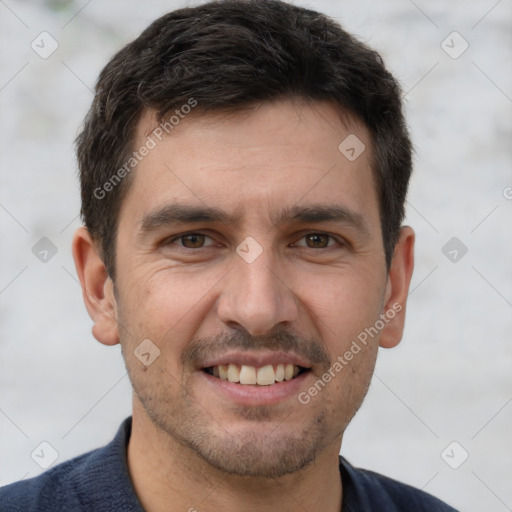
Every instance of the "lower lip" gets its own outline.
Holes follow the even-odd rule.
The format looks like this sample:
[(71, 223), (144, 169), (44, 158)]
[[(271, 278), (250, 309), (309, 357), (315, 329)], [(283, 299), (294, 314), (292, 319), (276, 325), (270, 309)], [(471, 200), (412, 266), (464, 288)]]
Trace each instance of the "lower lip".
[(284, 381), (267, 386), (251, 385), (244, 385), (220, 379), (200, 370), (199, 373), (205, 381), (214, 391), (214, 392), (223, 396), (230, 401), (242, 405), (270, 405), (277, 404), (291, 398), (297, 398), (300, 391), (304, 386), (305, 381), (311, 372), (305, 372), (288, 381)]

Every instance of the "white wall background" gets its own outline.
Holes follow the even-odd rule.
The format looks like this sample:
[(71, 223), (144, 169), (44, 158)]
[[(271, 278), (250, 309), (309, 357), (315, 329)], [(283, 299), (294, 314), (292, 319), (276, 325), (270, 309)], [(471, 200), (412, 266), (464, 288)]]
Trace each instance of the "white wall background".
[[(512, 170), (512, 0), (441, 1), (411, 0), (317, 0), (306, 4), (339, 19), (343, 26), (380, 51), (389, 67), (403, 83), (410, 125), (417, 151), (415, 173), (412, 180), (407, 221), (417, 232), (417, 258), (404, 341), (394, 350), (381, 352), (368, 398), (347, 432), (342, 453), (356, 465), (373, 469), (435, 494), (461, 510), (471, 512), (512, 510)], [(79, 196), (72, 142), (90, 102), (96, 77), (111, 55), (162, 13), (187, 4), (182, 1), (72, 0), (0, 0), (0, 153), (1, 173), (0, 204), (0, 485), (41, 473), (30, 453), (44, 440), (58, 451), (58, 462), (108, 442), (131, 408), (130, 386), (118, 348), (103, 347), (93, 339), (70, 254), (71, 236), (78, 225)], [(51, 56), (43, 60), (30, 46), (42, 31), (48, 31), (60, 46)], [(31, 249), (44, 236), (53, 242), (58, 252), (45, 263), (36, 258)], [(455, 236), (467, 247), (467, 254), (453, 263), (441, 250)], [(457, 58), (452, 58), (442, 47), (455, 56), (466, 44), (451, 32), (457, 31), (470, 46)], [(451, 469), (462, 461), (465, 449), (470, 457), (456, 469)]]

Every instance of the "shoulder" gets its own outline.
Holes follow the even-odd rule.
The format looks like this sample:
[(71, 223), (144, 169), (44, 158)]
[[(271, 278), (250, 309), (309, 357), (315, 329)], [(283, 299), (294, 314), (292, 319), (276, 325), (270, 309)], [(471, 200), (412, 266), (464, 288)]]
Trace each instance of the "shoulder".
[(33, 478), (16, 482), (0, 488), (0, 509), (4, 512), (42, 512), (65, 509), (70, 510), (78, 509), (79, 504), (78, 499), (77, 487), (80, 483), (80, 478), (76, 478), (87, 466), (88, 460), (100, 450), (94, 450), (58, 465)]
[(131, 418), (127, 418), (120, 427), (114, 439), (107, 445), (62, 463), (33, 478), (17, 482), (0, 488), (0, 512), (76, 512), (80, 511), (95, 512), (138, 512), (142, 510), (130, 480), (126, 459), (126, 448), (131, 430)]
[(367, 470), (353, 467), (346, 459), (340, 456), (340, 469), (342, 476), (344, 493), (343, 504), (343, 512), (354, 512), (358, 510), (386, 512), (396, 512), (413, 510), (417, 512), (457, 512), (454, 508), (431, 495), (423, 491), (380, 474)]

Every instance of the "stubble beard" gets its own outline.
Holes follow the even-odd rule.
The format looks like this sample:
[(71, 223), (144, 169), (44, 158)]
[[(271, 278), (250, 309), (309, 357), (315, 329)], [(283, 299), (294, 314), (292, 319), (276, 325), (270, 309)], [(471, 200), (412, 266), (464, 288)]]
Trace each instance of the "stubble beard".
[(150, 396), (132, 381), (135, 393), (142, 404), (148, 417), (158, 429), (168, 436), (171, 442), (175, 441), (214, 468), (226, 474), (248, 477), (276, 478), (296, 472), (304, 468), (314, 461), (325, 446), (328, 434), (327, 415), (323, 411), (308, 419), (307, 423), (291, 425), (285, 416), (279, 419), (270, 407), (234, 407), (230, 414), (238, 418), (235, 422), (243, 424), (237, 427), (234, 423), (224, 425), (207, 412), (203, 406), (187, 392), (180, 393), (180, 405), (174, 407), (166, 400), (155, 400), (155, 395)]
[[(179, 383), (174, 377), (174, 384), (179, 387), (179, 392), (174, 391), (166, 384), (173, 380), (165, 367), (165, 360), (162, 356), (152, 365), (147, 374), (135, 366), (131, 372), (130, 365), (126, 365), (134, 391), (152, 424), (166, 437), (171, 445), (183, 447), (190, 452), (190, 456), (224, 473), (244, 477), (277, 478), (299, 471), (315, 461), (327, 446), (340, 440), (345, 429), (361, 404), (368, 389), (375, 360), (376, 352), (374, 358), (363, 364), (362, 373), (359, 377), (366, 381), (366, 389), (361, 389), (353, 380), (357, 371), (355, 367), (349, 378), (343, 378), (344, 394), (342, 401), (333, 411), (333, 397), (319, 398), (307, 405), (297, 403), (294, 407), (288, 404), (286, 408), (278, 406), (243, 407), (231, 404), (225, 412), (209, 411), (209, 406), (191, 393), (193, 377), (184, 370)], [(307, 359), (314, 361), (325, 370), (329, 368), (331, 363), (327, 353), (320, 348), (320, 344), (313, 341), (302, 341), (303, 352), (307, 351)], [(193, 358), (202, 359), (199, 355), (207, 343), (196, 342), (182, 360), (182, 364), (188, 363), (189, 368), (197, 367)], [(276, 336), (269, 342), (294, 343), (296, 338), (286, 335), (281, 337)], [(303, 406), (309, 408), (300, 421), (297, 416)], [(250, 345), (251, 338), (247, 337), (239, 342)], [(233, 338), (228, 338), (228, 342), (233, 346)], [(221, 414), (230, 420), (218, 418)], [(284, 350), (287, 346), (276, 346)], [(267, 348), (275, 348), (269, 343)]]

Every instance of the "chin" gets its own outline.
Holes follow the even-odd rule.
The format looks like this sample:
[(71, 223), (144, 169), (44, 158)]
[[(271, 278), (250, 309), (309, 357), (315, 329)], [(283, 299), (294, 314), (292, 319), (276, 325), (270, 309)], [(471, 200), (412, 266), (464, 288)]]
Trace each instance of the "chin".
[(226, 438), (222, 440), (216, 439), (212, 444), (201, 443), (190, 446), (205, 462), (224, 473), (246, 477), (276, 478), (296, 472), (304, 468), (315, 460), (321, 448), (318, 443), (311, 440), (302, 438), (292, 439), (276, 439), (274, 435), (270, 443), (268, 438), (255, 434), (241, 439)]
[(319, 454), (325, 447), (325, 441), (328, 436), (325, 414), (311, 420), (309, 425), (291, 426), (285, 422), (251, 421), (232, 430), (228, 430), (218, 425), (215, 432), (211, 427), (201, 428), (197, 425), (185, 431), (169, 433), (183, 445), (190, 449), (205, 462), (218, 470), (227, 474), (245, 477), (278, 478), (301, 470), (316, 460)]

